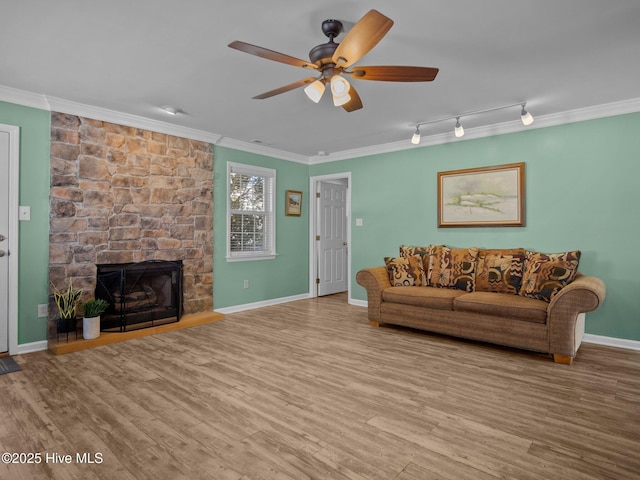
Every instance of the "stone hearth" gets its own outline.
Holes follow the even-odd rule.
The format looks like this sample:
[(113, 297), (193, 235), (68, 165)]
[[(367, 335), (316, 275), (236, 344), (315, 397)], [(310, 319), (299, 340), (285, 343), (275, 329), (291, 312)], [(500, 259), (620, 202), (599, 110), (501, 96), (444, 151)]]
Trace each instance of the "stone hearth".
[[(51, 118), (51, 162), (49, 278), (52, 284), (62, 290), (72, 280), (75, 287), (83, 289), (83, 301), (93, 297), (96, 280), (96, 264), (127, 263), (149, 260), (182, 260), (184, 268), (184, 314), (213, 311), (213, 147), (207, 143), (111, 123), (54, 112)], [(50, 304), (49, 339), (55, 338), (54, 322), (57, 311), (55, 304)]]

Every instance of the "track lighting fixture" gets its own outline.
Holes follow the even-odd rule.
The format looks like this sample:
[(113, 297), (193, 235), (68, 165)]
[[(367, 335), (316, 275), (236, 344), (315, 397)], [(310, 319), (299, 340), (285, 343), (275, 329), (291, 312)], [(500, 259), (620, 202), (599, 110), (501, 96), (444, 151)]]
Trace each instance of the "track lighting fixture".
[(464, 129), (461, 125), (459, 119), (459, 117), (456, 117), (456, 121), (457, 120), (455, 125), (454, 132), (455, 137), (460, 138), (463, 136), (464, 136)]
[(420, 143), (421, 136), (419, 128), (419, 126), (416, 126), (416, 130), (413, 135), (411, 141), (412, 144), (417, 145)]
[(521, 102), (519, 103), (506, 105), (487, 109), (468, 112), (456, 115), (437, 119), (425, 122), (414, 124), (416, 129), (411, 138), (411, 143), (415, 145), (419, 144), (421, 139), (420, 128), (422, 126), (430, 124), (449, 120), (456, 119), (454, 134), (456, 138), (460, 138), (464, 136), (464, 129), (460, 122), (460, 118), (470, 116), (481, 114), (498, 110), (515, 107), (521, 107), (520, 117), (523, 125), (527, 126), (532, 124), (534, 120), (533, 116), (528, 112), (525, 109), (526, 102)]
[(316, 80), (303, 89), (305, 93), (313, 102), (318, 103), (322, 97), (325, 91), (325, 82), (322, 80)]
[(523, 103), (522, 105), (521, 116), (521, 120), (523, 124), (523, 125), (527, 126), (533, 123), (534, 120), (532, 115), (524, 109), (526, 104), (527, 103)]

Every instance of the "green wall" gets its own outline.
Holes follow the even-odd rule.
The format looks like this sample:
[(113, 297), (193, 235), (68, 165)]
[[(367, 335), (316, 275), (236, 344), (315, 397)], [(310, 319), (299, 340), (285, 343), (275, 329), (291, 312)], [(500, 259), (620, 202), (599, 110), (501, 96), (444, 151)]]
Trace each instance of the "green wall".
[[(637, 157), (640, 150), (640, 114), (625, 115), (474, 140), (455, 141), (445, 144), (310, 166), (215, 146), (214, 157), (214, 307), (218, 309), (308, 293), (309, 218), (308, 205), (309, 176), (352, 171), (352, 298), (365, 300), (365, 292), (355, 281), (355, 274), (360, 268), (381, 264), (383, 256), (394, 255), (400, 243), (426, 244), (440, 243), (458, 246), (502, 247), (521, 246), (539, 251), (556, 252), (571, 249), (582, 249), (581, 271), (602, 277), (608, 287), (607, 299), (600, 309), (587, 315), (587, 333), (640, 341), (640, 282), (635, 275), (640, 263), (634, 256), (636, 239), (640, 234), (640, 216), (634, 210), (640, 167)], [(47, 111), (0, 102), (0, 123), (19, 126), (21, 137), (20, 168), (20, 204), (31, 206), (31, 222), (20, 221), (19, 266), (19, 344), (46, 340), (46, 318), (37, 318), (37, 304), (47, 303), (48, 285), (49, 171), (50, 115)], [(436, 172), (522, 161), (526, 163), (527, 227), (437, 229)], [(226, 166), (227, 160), (277, 169), (277, 259), (226, 263)], [(302, 217), (285, 217), (284, 196), (287, 189), (303, 191), (304, 203)], [(355, 227), (356, 217), (365, 220), (362, 227)], [(243, 289), (244, 279), (249, 280), (250, 288)]]
[(37, 304), (48, 304), (48, 268), (50, 159), (50, 112), (12, 104), (0, 101), (0, 123), (20, 126), (20, 159), (19, 204), (31, 207), (31, 221), (19, 221), (19, 255), (18, 344), (22, 344), (47, 340), (46, 332), (47, 318), (37, 318)]
[[(313, 166), (309, 170), (311, 176), (352, 171), (352, 298), (366, 300), (365, 290), (355, 282), (355, 275), (360, 268), (382, 264), (382, 257), (397, 254), (399, 244), (445, 244), (457, 247), (474, 246), (495, 248), (520, 246), (547, 253), (576, 249), (583, 251), (579, 270), (602, 278), (607, 286), (607, 299), (598, 310), (587, 315), (586, 333), (636, 340), (640, 340), (640, 281), (635, 274), (640, 266), (634, 248), (640, 235), (640, 216), (635, 209), (640, 175), (640, 114), (630, 114), (473, 140), (461, 141)], [(526, 162), (526, 227), (492, 228), (437, 228), (437, 172), (499, 164)], [(355, 218), (363, 218), (363, 227), (355, 227)]]
[[(309, 226), (308, 198), (309, 166), (221, 147), (215, 147), (214, 152), (214, 308), (218, 309), (304, 294), (308, 293), (309, 270), (308, 266), (309, 244), (308, 240)], [(277, 258), (273, 260), (261, 260), (238, 262), (226, 262), (226, 198), (227, 192), (226, 175), (228, 161), (276, 169), (276, 242)], [(284, 211), (286, 190), (297, 190), (303, 192), (303, 211), (300, 217), (286, 216)], [(249, 280), (249, 289), (243, 289), (243, 280)]]

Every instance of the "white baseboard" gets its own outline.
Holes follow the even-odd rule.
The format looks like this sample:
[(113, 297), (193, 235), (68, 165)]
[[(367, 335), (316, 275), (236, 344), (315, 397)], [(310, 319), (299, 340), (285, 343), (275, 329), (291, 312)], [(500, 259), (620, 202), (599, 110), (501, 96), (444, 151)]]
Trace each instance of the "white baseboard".
[(220, 308), (214, 308), (215, 311), (224, 314), (229, 314), (249, 310), (270, 306), (310, 298), (310, 296), (307, 292), (306, 294), (297, 295), (288, 297), (284, 297), (246, 304), (228, 307)]
[(47, 350), (48, 346), (48, 341), (44, 340), (45, 341), (31, 342), (32, 343), (18, 344), (16, 354), (24, 354), (31, 353), (39, 351)]
[(591, 334), (585, 334), (582, 342), (596, 344), (605, 346), (609, 346), (640, 351), (640, 341), (610, 337)]
[(367, 308), (368, 306), (368, 302), (365, 300), (361, 300), (350, 298), (347, 302), (351, 305), (363, 307)]

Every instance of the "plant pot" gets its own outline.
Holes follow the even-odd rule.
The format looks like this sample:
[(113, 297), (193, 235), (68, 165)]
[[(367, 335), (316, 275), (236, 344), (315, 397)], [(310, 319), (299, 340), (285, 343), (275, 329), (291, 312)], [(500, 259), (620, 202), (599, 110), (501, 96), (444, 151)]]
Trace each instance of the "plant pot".
[(77, 321), (75, 318), (71, 319), (59, 318), (57, 321), (57, 333), (67, 333), (76, 331), (76, 327)]
[(88, 340), (98, 338), (100, 335), (100, 316), (95, 317), (88, 317), (90, 318), (84, 317), (83, 320), (83, 338)]

